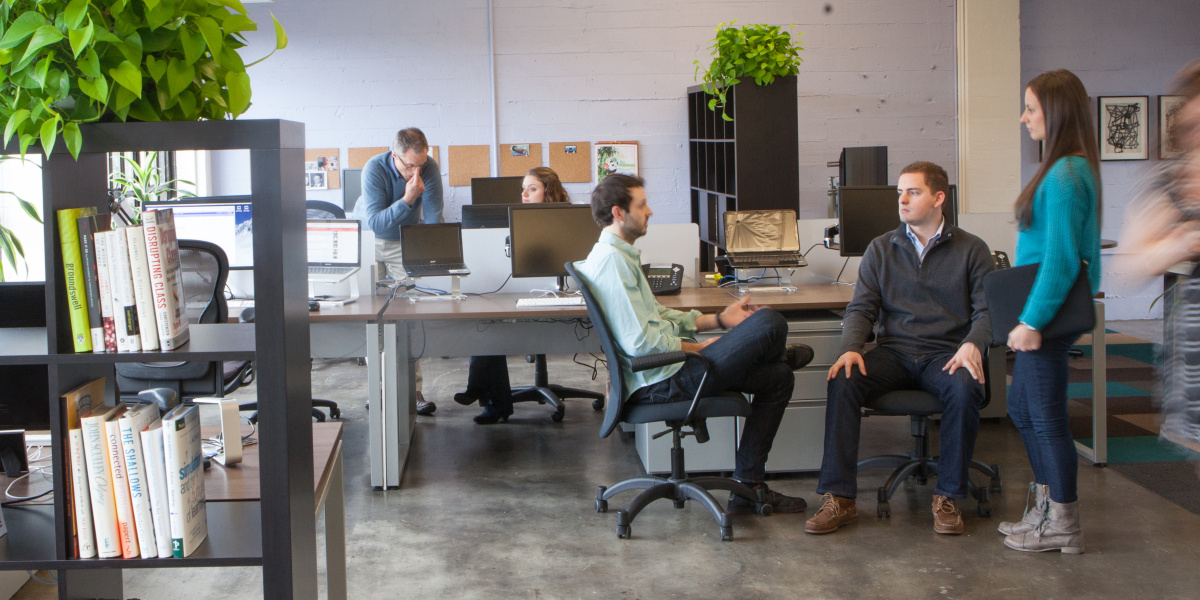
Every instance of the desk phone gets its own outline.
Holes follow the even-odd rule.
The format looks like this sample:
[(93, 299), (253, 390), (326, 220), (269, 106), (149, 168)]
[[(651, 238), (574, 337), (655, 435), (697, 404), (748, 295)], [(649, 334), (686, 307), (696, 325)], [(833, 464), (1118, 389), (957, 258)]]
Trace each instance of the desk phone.
[(672, 295), (680, 293), (682, 287), (683, 267), (678, 264), (643, 264), (642, 269), (650, 285), (650, 289), (654, 295)]

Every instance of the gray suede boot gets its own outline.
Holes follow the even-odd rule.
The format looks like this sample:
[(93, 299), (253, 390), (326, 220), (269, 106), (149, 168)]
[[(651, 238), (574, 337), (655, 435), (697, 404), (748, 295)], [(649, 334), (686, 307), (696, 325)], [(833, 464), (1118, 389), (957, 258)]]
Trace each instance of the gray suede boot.
[[(1021, 533), (1026, 533), (1035, 529), (1045, 518), (1048, 506), (1048, 485), (1031, 482), (1029, 486), (1026, 509), (1022, 519), (1017, 522), (1001, 522), (998, 527), (998, 531), (1005, 536)], [(1031, 496), (1033, 500), (1032, 506), (1030, 502)]]
[(1038, 552), (1059, 550), (1064, 554), (1082, 554), (1084, 550), (1084, 542), (1079, 519), (1079, 501), (1067, 504), (1063, 504), (1048, 500), (1047, 516), (1038, 527), (1029, 532), (1010, 535), (1005, 539), (1005, 546), (1019, 551)]

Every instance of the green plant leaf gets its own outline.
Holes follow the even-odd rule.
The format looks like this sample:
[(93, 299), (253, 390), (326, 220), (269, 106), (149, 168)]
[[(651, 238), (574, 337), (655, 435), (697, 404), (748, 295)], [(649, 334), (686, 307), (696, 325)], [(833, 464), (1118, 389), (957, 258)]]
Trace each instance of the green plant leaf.
[(229, 92), (229, 109), (233, 116), (235, 117), (245, 112), (250, 105), (251, 91), (249, 76), (245, 71), (238, 73), (231, 73), (225, 82)]
[(178, 16), (175, 7), (169, 4), (158, 4), (156, 1), (157, 6), (151, 7), (149, 2), (147, 2), (147, 25), (152, 32), (166, 25)]
[(185, 29), (180, 31), (181, 35), (180, 39), (184, 50), (184, 60), (189, 64), (195, 64), (203, 54), (206, 47), (204, 37), (199, 33), (189, 29)]
[(163, 76), (167, 71), (167, 62), (157, 60), (153, 55), (147, 55), (145, 61), (146, 69), (146, 73), (150, 75), (151, 79), (156, 82), (160, 82)]
[[(118, 86), (114, 86), (112, 92), (112, 100), (110, 104), (114, 111), (124, 111), (125, 116), (129, 113), (129, 108), (132, 102), (138, 98), (134, 93), (123, 87)], [(124, 119), (124, 115), (122, 115), (122, 120)]]
[(216, 21), (209, 17), (200, 17), (196, 22), (200, 32), (209, 49), (214, 55), (218, 54), (221, 49), (224, 35)]
[(47, 91), (52, 97), (60, 100), (67, 98), (70, 90), (70, 84), (68, 76), (65, 72), (54, 69), (50, 69), (47, 75), (45, 87)]
[(33, 70), (33, 77), (39, 87), (45, 87), (46, 83), (46, 79), (51, 62), (47, 57), (36, 64)]
[(129, 115), (138, 120), (147, 122), (158, 121), (162, 120), (157, 112), (150, 103), (143, 99), (137, 99), (130, 105)]
[(109, 94), (109, 86), (107, 80), (103, 77), (98, 77), (93, 80), (81, 79), (77, 80), (77, 85), (83, 93), (101, 103), (105, 102)]
[(7, 120), (4, 131), (4, 141), (3, 145), (7, 147), (13, 135), (18, 129), (28, 118), (30, 114), (29, 110), (25, 109), (19, 109), (12, 114)]
[(133, 93), (135, 97), (140, 98), (142, 90), (141, 79), (141, 72), (134, 64), (127, 60), (120, 63), (116, 68), (109, 69), (108, 73), (116, 83), (125, 89)]
[(48, 158), (52, 151), (55, 144), (57, 132), (61, 117), (55, 115), (54, 119), (48, 119), (41, 124), (40, 131), (40, 138), (44, 155)]
[(147, 9), (153, 10), (160, 6), (160, 0), (143, 0), (145, 5)]
[(73, 158), (78, 159), (80, 149), (82, 142), (81, 135), (78, 124), (73, 122), (64, 122), (62, 134), (64, 141)]
[(60, 31), (52, 25), (47, 24), (40, 27), (35, 31), (30, 40), (26, 53), (33, 53), (48, 45), (61, 41), (64, 37)]
[(109, 43), (114, 45), (121, 44), (123, 40), (111, 32), (106, 27), (102, 26), (95, 29), (95, 39), (98, 41)]
[(102, 76), (98, 56), (94, 48), (90, 47), (85, 50), (77, 63), (76, 63), (82, 73), (90, 77), (97, 78)]
[(288, 42), (288, 37), (283, 27), (276, 17), (271, 12), (272, 19), (274, 24), (274, 28), (276, 36), (276, 50), (287, 48)]
[(224, 68), (232, 72), (244, 72), (246, 67), (238, 53), (226, 45), (219, 54), (218, 63)]
[(23, 155), (27, 153), (27, 149), (29, 145), (33, 143), (36, 138), (31, 134), (22, 134), (19, 139), (20, 153)]
[(172, 58), (167, 67), (167, 84), (169, 92), (172, 96), (176, 96), (182, 93), (193, 81), (195, 77), (194, 71), (191, 65), (177, 58)]
[(22, 14), (15, 20), (11, 24), (0, 39), (0, 48), (5, 48), (9, 49), (14, 48), (23, 42), (31, 36), (41, 27), (49, 24), (45, 17), (35, 11), (31, 10)]
[(192, 120), (198, 117), (197, 104), (195, 96), (190, 92), (186, 91), (178, 95), (180, 109), (183, 113), (185, 119)]
[(121, 43), (116, 45), (126, 59), (132, 64), (136, 66), (142, 64), (142, 41), (140, 36), (135, 32), (127, 36)]
[(73, 56), (78, 58), (80, 54), (88, 45), (91, 41), (93, 33), (93, 26), (90, 22), (87, 27), (76, 29), (72, 29), (68, 34), (69, 41)]
[(243, 31), (257, 31), (257, 24), (245, 15), (234, 13), (225, 18), (220, 27), (228, 34)]
[(72, 0), (63, 11), (66, 27), (71, 30), (79, 29), (87, 12), (88, 4), (88, 0)]

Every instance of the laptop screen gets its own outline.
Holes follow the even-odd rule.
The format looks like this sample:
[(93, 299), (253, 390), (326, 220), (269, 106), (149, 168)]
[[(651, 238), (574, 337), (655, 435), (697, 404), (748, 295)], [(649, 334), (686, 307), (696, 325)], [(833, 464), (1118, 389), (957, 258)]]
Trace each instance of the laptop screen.
[(460, 223), (446, 223), (403, 226), (401, 228), (401, 242), (403, 261), (406, 266), (458, 264), (464, 263)]
[(308, 219), (307, 224), (307, 249), (308, 265), (313, 266), (360, 266), (361, 242), (361, 221), (346, 219)]
[(726, 249), (728, 253), (749, 252), (799, 252), (798, 227), (795, 212), (790, 210), (752, 210), (750, 211), (728, 211), (723, 214), (724, 220)]

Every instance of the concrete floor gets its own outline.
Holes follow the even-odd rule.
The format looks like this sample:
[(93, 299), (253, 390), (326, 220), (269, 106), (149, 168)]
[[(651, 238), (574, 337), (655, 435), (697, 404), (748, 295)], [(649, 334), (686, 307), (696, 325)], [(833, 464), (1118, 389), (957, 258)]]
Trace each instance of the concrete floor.
[[(803, 534), (804, 514), (736, 517), (734, 542), (721, 542), (709, 513), (694, 505), (677, 511), (664, 501), (651, 506), (634, 521), (630, 540), (615, 537), (615, 513), (597, 514), (592, 507), (596, 488), (640, 473), (632, 439), (597, 437), (601, 417), (584, 400), (570, 402), (564, 423), (552, 424), (547, 408), (524, 402), (507, 425), (477, 426), (470, 420), (480, 409), (459, 406), (450, 399), (466, 382), (465, 359), (424, 359), (426, 397), (438, 403), (436, 415), (419, 419), (415, 443), (401, 490), (371, 492), (366, 459), (365, 369), (349, 361), (315, 363), (313, 374), (314, 395), (337, 400), (342, 406), (345, 435), (349, 596), (354, 599), (435, 598), (923, 598), (1100, 597), (1195, 598), (1200, 587), (1200, 518), (1127, 480), (1115, 471), (1080, 464), (1079, 483), (1088, 552), (1081, 556), (1018, 553), (1005, 548), (995, 526), (1000, 520), (1020, 518), (1031, 474), (1019, 436), (1006, 419), (982, 423), (975, 457), (1001, 465), (1005, 491), (993, 497), (994, 516), (978, 518), (973, 499), (964, 502), (967, 533), (959, 538), (934, 535), (930, 512), (932, 485), (904, 488), (893, 498), (891, 519), (875, 517), (874, 490), (888, 475), (880, 469), (860, 475), (860, 523), (825, 537)], [(259, 569), (124, 570), (126, 597), (167, 598), (188, 589), (207, 599), (263, 597)], [(908, 450), (908, 423), (903, 417), (864, 420), (863, 456)], [(602, 390), (605, 379), (563, 357), (551, 357), (551, 375), (557, 383)], [(774, 476), (771, 487), (817, 503), (815, 474)], [(53, 587), (31, 583), (14, 598), (53, 598)], [(515, 384), (531, 380), (532, 366), (510, 359)], [(1154, 327), (1109, 325), (1126, 333)]]

